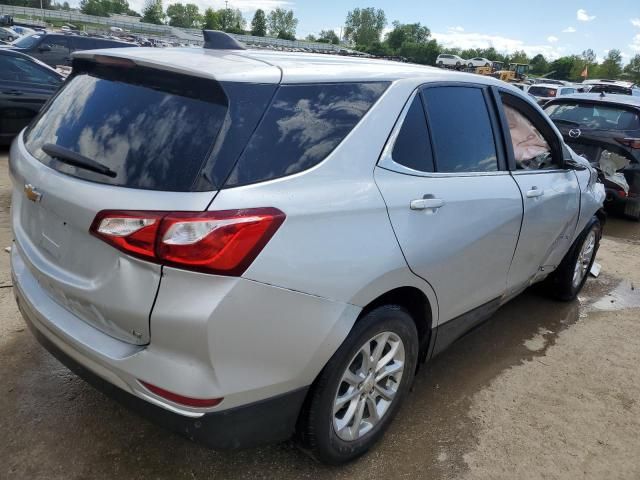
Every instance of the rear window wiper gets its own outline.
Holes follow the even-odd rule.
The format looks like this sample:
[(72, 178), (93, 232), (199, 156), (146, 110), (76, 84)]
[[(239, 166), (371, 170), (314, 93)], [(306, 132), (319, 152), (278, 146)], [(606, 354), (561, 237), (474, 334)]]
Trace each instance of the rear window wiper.
[(61, 162), (80, 168), (98, 173), (113, 178), (117, 176), (117, 172), (111, 169), (107, 166), (68, 149), (55, 144), (47, 143), (41, 147), (44, 152), (51, 157), (56, 159)]

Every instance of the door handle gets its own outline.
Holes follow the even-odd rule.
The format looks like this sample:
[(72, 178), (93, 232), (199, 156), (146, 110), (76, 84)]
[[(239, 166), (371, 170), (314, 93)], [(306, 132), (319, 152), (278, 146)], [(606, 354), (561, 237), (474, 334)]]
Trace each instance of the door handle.
[(444, 200), (435, 198), (423, 198), (421, 199), (415, 199), (410, 202), (410, 209), (415, 210), (424, 210), (428, 209), (437, 210), (445, 204)]
[(537, 188), (539, 187), (534, 186), (529, 190), (528, 190), (526, 194), (527, 198), (531, 198), (540, 197), (544, 195), (544, 190)]

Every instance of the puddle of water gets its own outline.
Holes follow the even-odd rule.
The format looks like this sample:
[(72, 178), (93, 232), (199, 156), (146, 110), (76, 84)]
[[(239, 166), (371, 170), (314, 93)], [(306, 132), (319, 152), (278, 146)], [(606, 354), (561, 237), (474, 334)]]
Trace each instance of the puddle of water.
[(587, 306), (589, 310), (611, 311), (615, 311), (640, 307), (640, 291), (628, 280), (623, 280), (609, 293), (598, 299), (593, 303)]

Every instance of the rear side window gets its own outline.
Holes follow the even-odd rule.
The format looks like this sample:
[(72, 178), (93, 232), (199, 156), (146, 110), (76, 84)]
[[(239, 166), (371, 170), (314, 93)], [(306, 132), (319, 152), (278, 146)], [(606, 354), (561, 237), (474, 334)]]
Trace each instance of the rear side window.
[(436, 172), (486, 172), (498, 170), (496, 149), (491, 122), (483, 92), (480, 88), (464, 87), (433, 87), (424, 89), (422, 93), (424, 100), (435, 154)]
[[(216, 82), (167, 73), (147, 72), (142, 69), (108, 69), (96, 67), (90, 72), (77, 74), (68, 80), (53, 102), (39, 115), (26, 135), (25, 144), (30, 153), (47, 165), (64, 173), (92, 181), (134, 188), (173, 191), (191, 191), (215, 141), (227, 112), (227, 99)], [(64, 163), (50, 157), (41, 148), (47, 143), (54, 144), (101, 163), (117, 173), (116, 177), (112, 178)]]
[(537, 86), (531, 86), (528, 91), (528, 93), (535, 96), (544, 97), (554, 97), (556, 94), (556, 89), (554, 88), (545, 87)]
[(374, 83), (344, 83), (328, 84), (284, 85), (279, 88), (269, 108), (231, 174), (225, 186), (231, 187), (269, 180), (303, 171), (317, 164), (327, 157), (355, 126), (389, 85), (385, 82)]
[(434, 164), (424, 111), (420, 95), (416, 95), (408, 111), (394, 144), (392, 155), (393, 160), (399, 164), (417, 171), (430, 172), (434, 172)]

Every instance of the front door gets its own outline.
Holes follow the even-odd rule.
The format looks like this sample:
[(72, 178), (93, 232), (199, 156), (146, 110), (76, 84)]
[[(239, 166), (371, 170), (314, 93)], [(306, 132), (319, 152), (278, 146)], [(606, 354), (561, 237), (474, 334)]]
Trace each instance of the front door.
[(502, 296), (505, 290), (508, 270), (516, 247), (522, 216), (522, 200), (517, 184), (507, 170), (495, 131), (494, 112), (489, 94), (482, 86), (428, 86), (414, 94), (398, 122), (375, 172), (375, 180), (387, 204), (391, 222), (402, 250), (412, 271), (430, 283), (438, 298), (440, 323), (446, 322)]
[(516, 96), (504, 91), (500, 95), (502, 101), (504, 117), (510, 128), (504, 130), (507, 137), (508, 155), (512, 168), (512, 174), (522, 193), (524, 205), (524, 216), (520, 237), (508, 278), (509, 293), (516, 292), (540, 276), (545, 276), (559, 264), (570, 247), (578, 221), (580, 200), (580, 189), (575, 171), (563, 169), (563, 153), (562, 142), (549, 122), (535, 108)]

